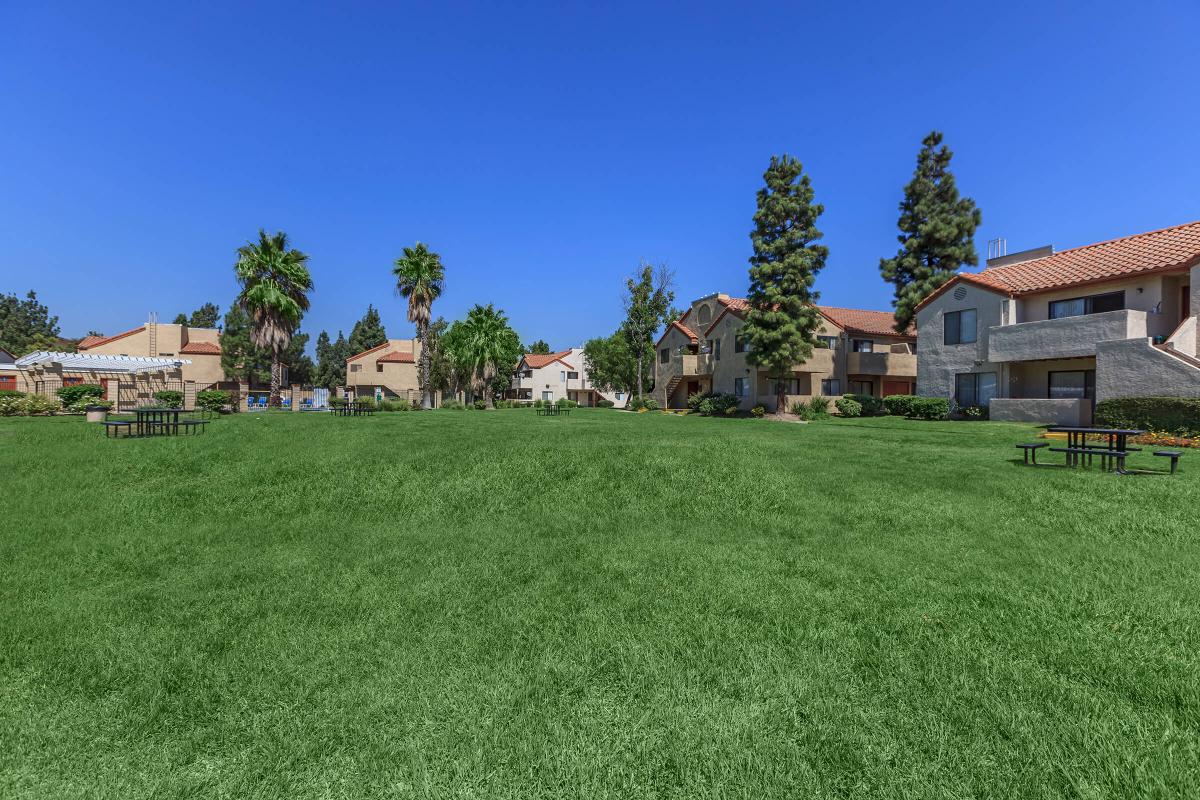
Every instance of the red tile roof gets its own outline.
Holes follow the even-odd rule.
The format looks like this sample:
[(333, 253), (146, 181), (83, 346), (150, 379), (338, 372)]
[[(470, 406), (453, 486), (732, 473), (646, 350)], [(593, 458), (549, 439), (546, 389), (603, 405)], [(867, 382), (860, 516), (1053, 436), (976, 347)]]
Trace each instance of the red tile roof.
[(181, 348), (179, 352), (183, 354), (200, 354), (219, 355), (222, 353), (220, 346), (214, 343), (202, 341), (190, 341)]
[[(897, 333), (894, 328), (894, 312), (838, 308), (839, 307), (817, 306), (818, 311), (833, 324), (851, 333), (861, 333), (870, 335), (915, 337), (915, 329), (911, 329), (904, 334)], [(738, 316), (744, 316), (750, 307), (747, 298), (730, 298), (721, 301), (726, 307), (705, 332), (706, 337), (713, 330), (726, 313), (733, 313)]]
[(384, 343), (375, 347), (351, 356), (346, 359), (347, 362), (353, 361), (378, 351), (389, 346), (389, 342), (384, 341)]
[(144, 329), (144, 325), (135, 328), (112, 336), (104, 337), (86, 337), (78, 344), (77, 349), (84, 349), (93, 347), (104, 344), (124, 338), (140, 332)]
[(381, 362), (388, 363), (415, 363), (415, 356), (413, 352), (392, 351), (376, 359), (377, 363)]
[(1187, 268), (1200, 263), (1200, 221), (1075, 248), (1023, 262), (990, 268), (978, 273), (960, 273), (927, 297), (917, 306), (921, 308), (959, 281), (967, 281), (1010, 295), (1021, 295)]
[(911, 327), (902, 335), (895, 330), (894, 312), (851, 309), (823, 306), (818, 306), (818, 311), (833, 324), (851, 333), (860, 333), (872, 335), (916, 337), (915, 329)]
[(571, 354), (571, 350), (565, 350), (554, 353), (546, 354), (524, 354), (523, 359), (527, 367), (531, 369), (539, 369), (548, 366), (556, 361), (561, 362), (570, 369), (575, 368), (562, 359)]

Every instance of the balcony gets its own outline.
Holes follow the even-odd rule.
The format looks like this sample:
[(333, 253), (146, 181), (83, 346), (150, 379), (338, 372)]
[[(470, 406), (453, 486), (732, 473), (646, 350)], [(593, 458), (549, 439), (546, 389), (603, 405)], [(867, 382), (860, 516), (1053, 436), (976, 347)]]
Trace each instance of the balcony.
[(675, 374), (686, 376), (705, 375), (711, 374), (713, 370), (713, 362), (711, 354), (684, 353), (675, 355), (672, 359), (672, 366), (677, 368), (669, 371)]
[(799, 364), (794, 367), (795, 371), (809, 373), (831, 373), (835, 372), (834, 363), (834, 355), (835, 351), (827, 348), (814, 348), (811, 355), (803, 364)]
[(1126, 309), (1116, 311), (992, 327), (988, 329), (988, 360), (994, 362), (1006, 362), (1095, 356), (1097, 342), (1143, 338), (1147, 337), (1147, 316), (1145, 311)]
[(908, 353), (871, 352), (852, 352), (847, 355), (847, 375), (861, 375), (915, 377), (917, 373), (916, 362), (916, 355)]

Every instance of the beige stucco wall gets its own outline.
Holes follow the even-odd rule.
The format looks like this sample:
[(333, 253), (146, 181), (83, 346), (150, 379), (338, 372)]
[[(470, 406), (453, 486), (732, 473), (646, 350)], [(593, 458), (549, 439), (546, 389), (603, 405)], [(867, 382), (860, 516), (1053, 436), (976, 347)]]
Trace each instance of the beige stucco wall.
[(182, 366), (183, 381), (193, 381), (201, 388), (225, 379), (219, 355), (184, 353), (180, 352), (186, 342), (206, 342), (219, 346), (219, 332), (215, 329), (192, 328), (180, 325), (159, 323), (156, 327), (154, 352), (151, 352), (149, 331), (146, 325), (136, 332), (108, 343), (104, 343), (79, 351), (86, 354), (103, 355), (118, 355), (140, 357), (172, 357), (192, 362)]
[(1125, 309), (1151, 312), (1157, 307), (1161, 313), (1148, 315), (1146, 336), (1166, 336), (1176, 327), (1182, 317), (1180, 306), (1180, 290), (1187, 277), (1182, 273), (1178, 275), (1159, 275), (1079, 286), (1024, 296), (1016, 300), (1017, 322), (1029, 322), (1049, 319), (1049, 304), (1054, 301), (1119, 291), (1125, 291)]
[[(346, 388), (357, 397), (375, 397), (377, 387), (385, 398), (403, 398), (415, 402), (420, 400), (419, 375), (420, 341), (414, 339), (389, 339), (386, 346), (347, 359)], [(381, 362), (377, 360), (391, 352), (413, 353), (413, 363)]]

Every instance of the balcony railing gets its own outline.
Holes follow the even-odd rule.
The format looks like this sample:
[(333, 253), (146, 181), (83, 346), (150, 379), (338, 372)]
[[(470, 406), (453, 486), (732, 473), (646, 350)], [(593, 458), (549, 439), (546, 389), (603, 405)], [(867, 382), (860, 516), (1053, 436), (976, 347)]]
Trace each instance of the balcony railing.
[(988, 361), (1005, 362), (1095, 356), (1097, 342), (1143, 338), (1147, 336), (1147, 313), (1140, 310), (1125, 309), (1115, 311), (992, 327), (988, 328)]
[(847, 361), (847, 374), (854, 375), (866, 375), (916, 377), (916, 356), (909, 353), (869, 352), (853, 352), (848, 354)]

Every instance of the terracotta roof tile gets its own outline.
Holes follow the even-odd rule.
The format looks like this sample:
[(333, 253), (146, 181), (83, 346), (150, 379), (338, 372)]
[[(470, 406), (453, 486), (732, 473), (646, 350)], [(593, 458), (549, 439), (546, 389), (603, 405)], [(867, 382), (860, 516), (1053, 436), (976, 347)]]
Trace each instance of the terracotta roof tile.
[(346, 359), (347, 362), (353, 361), (378, 351), (389, 346), (389, 342), (384, 341), (384, 343), (375, 347), (351, 356)]
[(376, 359), (377, 363), (381, 362), (386, 363), (415, 363), (415, 356), (413, 352), (390, 351)]
[(873, 335), (916, 337), (915, 329), (911, 327), (902, 335), (895, 330), (895, 318), (893, 312), (838, 308), (839, 307), (817, 306), (820, 313), (837, 326), (849, 332)]
[(546, 354), (526, 354), (522, 357), (529, 369), (539, 369), (547, 366), (557, 361), (561, 362), (570, 369), (575, 369), (562, 359), (571, 354), (571, 350), (565, 350), (554, 353)]
[(202, 341), (190, 341), (181, 348), (179, 352), (185, 354), (200, 354), (219, 355), (222, 353), (220, 346), (214, 343)]
[(103, 336), (89, 335), (80, 340), (77, 346), (80, 349), (84, 349), (104, 341), (107, 337)]
[(78, 349), (84, 349), (104, 344), (124, 338), (140, 332), (144, 329), (144, 325), (135, 328), (112, 336), (104, 337), (87, 337), (79, 343)]
[(1075, 248), (1023, 262), (990, 268), (978, 273), (960, 273), (923, 300), (916, 308), (923, 307), (960, 281), (970, 282), (1011, 295), (1021, 295), (1090, 284), (1189, 267), (1200, 262), (1200, 221)]

